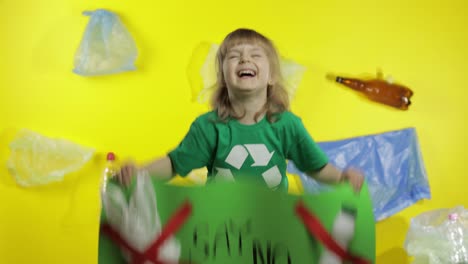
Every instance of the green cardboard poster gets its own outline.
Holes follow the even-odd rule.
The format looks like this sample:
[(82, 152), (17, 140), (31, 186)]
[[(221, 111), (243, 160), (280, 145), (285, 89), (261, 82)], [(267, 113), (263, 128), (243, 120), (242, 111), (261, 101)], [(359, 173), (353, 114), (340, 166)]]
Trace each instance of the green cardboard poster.
[[(354, 234), (346, 250), (348, 256), (352, 255), (357, 260), (349, 263), (375, 263), (375, 225), (369, 193), (365, 184), (359, 194), (354, 193), (348, 183), (337, 186), (334, 190), (317, 195), (293, 195), (269, 190), (253, 185), (219, 183), (195, 187), (184, 187), (168, 185), (160, 182), (148, 180), (146, 184), (142, 182), (122, 191), (123, 195), (117, 203), (115, 197), (103, 203), (103, 211), (99, 241), (99, 264), (132, 263), (165, 263), (259, 263), (276, 264), (287, 263), (318, 263), (323, 252), (328, 249), (317, 235), (310, 232), (299, 211), (313, 216), (330, 236), (335, 219), (343, 206), (354, 209)], [(164, 252), (153, 248), (157, 240), (166, 235), (174, 247)], [(110, 184), (110, 196), (123, 189), (119, 186)], [(155, 200), (150, 207), (145, 201)], [(177, 255), (167, 258), (163, 258), (165, 254)], [(134, 241), (146, 237), (142, 243)], [(109, 217), (120, 218), (112, 222)], [(148, 257), (166, 261), (158, 262)], [(138, 191), (141, 197), (133, 197)], [(142, 230), (146, 227), (148, 231)]]

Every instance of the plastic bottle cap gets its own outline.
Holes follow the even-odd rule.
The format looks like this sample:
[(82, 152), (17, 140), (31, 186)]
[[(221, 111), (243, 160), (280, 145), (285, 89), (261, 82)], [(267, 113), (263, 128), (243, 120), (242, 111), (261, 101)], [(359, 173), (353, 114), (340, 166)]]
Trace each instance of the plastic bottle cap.
[(456, 213), (452, 213), (448, 215), (449, 220), (457, 220), (458, 218), (458, 214)]
[(113, 152), (109, 152), (107, 155), (107, 160), (110, 161), (114, 161), (115, 159), (115, 154)]
[(356, 207), (349, 204), (342, 204), (342, 210), (343, 212), (353, 216), (354, 217), (356, 216), (357, 212), (357, 211)]

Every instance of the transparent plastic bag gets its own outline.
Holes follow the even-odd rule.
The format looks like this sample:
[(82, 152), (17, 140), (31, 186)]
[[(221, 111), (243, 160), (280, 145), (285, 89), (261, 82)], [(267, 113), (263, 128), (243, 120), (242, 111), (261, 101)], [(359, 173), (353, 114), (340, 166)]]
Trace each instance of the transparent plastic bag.
[[(220, 46), (214, 43), (202, 42), (194, 50), (189, 64), (187, 69), (187, 73), (192, 90), (192, 98), (202, 104), (208, 103), (210, 98), (214, 92), (216, 87), (216, 55)], [(284, 84), (290, 99), (292, 100), (306, 70), (305, 66), (301, 65), (290, 59), (280, 57), (280, 69), (284, 80)]]
[(9, 171), (19, 184), (25, 187), (44, 185), (53, 182), (62, 180), (66, 174), (77, 171), (85, 165), (90, 160), (94, 153), (93, 149), (83, 147), (69, 141), (61, 139), (51, 139), (34, 132), (22, 128), (16, 135), (14, 139), (9, 143), (10, 154), (7, 163)]
[[(106, 189), (102, 194), (103, 207), (107, 221), (111, 227), (119, 232), (123, 239), (129, 243), (129, 245), (141, 252), (143, 252), (147, 249), (160, 233), (162, 228), (157, 206), (156, 194), (150, 177), (146, 172), (141, 172), (136, 177), (136, 186), (131, 194), (128, 203), (123, 189), (123, 187), (115, 183), (109, 182)], [(159, 252), (159, 261), (167, 261), (176, 263), (179, 259), (181, 252), (181, 247), (179, 242), (174, 237), (170, 237), (162, 246)], [(131, 261), (131, 257), (127, 252), (123, 251), (124, 257)]]
[(464, 263), (468, 263), (468, 211), (462, 206), (448, 209), (441, 209), (425, 212), (413, 218), (410, 224), (409, 230), (406, 236), (404, 247), (408, 254), (415, 257), (414, 263), (441, 264)]
[(91, 17), (84, 33), (83, 38), (75, 55), (74, 67), (73, 71), (77, 74), (85, 76), (94, 75), (102, 75), (134, 70), (136, 68), (134, 64), (137, 57), (137, 47), (131, 35), (122, 23), (116, 14), (106, 10), (99, 9), (95, 11), (84, 11), (83, 14)]

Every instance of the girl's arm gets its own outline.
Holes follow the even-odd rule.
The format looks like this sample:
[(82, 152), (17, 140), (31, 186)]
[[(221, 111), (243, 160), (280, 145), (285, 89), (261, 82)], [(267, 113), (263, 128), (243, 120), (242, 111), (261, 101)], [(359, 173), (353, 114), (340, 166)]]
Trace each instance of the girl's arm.
[(174, 172), (172, 168), (172, 164), (171, 159), (167, 156), (160, 158), (150, 162), (142, 166), (138, 167), (132, 162), (129, 162), (122, 166), (120, 172), (117, 176), (117, 180), (121, 183), (128, 186), (131, 182), (132, 177), (135, 176), (138, 171), (144, 171), (148, 172), (148, 174), (153, 176), (161, 180), (168, 180), (174, 176)]
[(307, 172), (307, 174), (312, 177), (321, 182), (326, 183), (332, 184), (337, 183), (344, 181), (348, 181), (352, 186), (356, 192), (359, 192), (361, 188), (364, 181), (364, 175), (359, 171), (351, 168), (341, 171), (334, 166), (330, 163), (327, 163), (323, 168), (318, 171)]
[(330, 184), (337, 183), (342, 181), (342, 172), (330, 163), (328, 163), (318, 171), (313, 171), (307, 172), (307, 176), (308, 175), (321, 182)]
[(144, 165), (139, 168), (139, 170), (143, 170), (148, 172), (150, 174), (148, 175), (153, 175), (159, 179), (164, 180), (168, 180), (174, 176), (174, 172), (173, 172), (171, 159), (167, 156), (160, 158)]

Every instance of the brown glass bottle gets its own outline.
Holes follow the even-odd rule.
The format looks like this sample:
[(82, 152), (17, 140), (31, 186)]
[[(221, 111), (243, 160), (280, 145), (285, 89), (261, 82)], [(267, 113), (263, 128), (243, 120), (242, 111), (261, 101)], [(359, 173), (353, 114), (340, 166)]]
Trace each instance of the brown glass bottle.
[(335, 79), (335, 81), (344, 85), (352, 89), (360, 92), (367, 96), (371, 100), (403, 110), (407, 110), (411, 103), (410, 99), (413, 93), (409, 88), (402, 85), (391, 83), (379, 78), (375, 79), (367, 80), (362, 80), (353, 78), (349, 78), (337, 76)]

